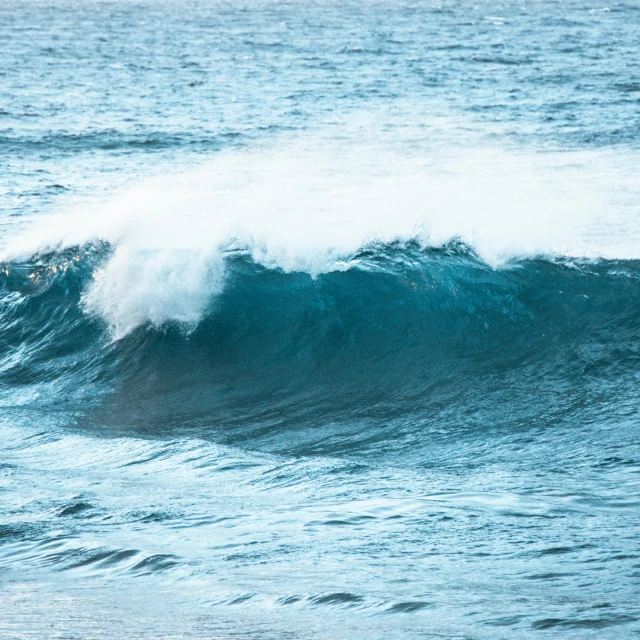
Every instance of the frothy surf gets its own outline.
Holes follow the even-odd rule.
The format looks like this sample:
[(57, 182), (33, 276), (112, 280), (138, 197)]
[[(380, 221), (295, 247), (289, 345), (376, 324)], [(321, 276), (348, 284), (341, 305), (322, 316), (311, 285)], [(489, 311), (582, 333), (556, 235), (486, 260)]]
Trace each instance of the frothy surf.
[(99, 202), (75, 203), (69, 211), (54, 214), (6, 242), (1, 258), (6, 261), (99, 241), (109, 243), (113, 251), (108, 261), (98, 269), (84, 296), (85, 309), (110, 323), (114, 337), (119, 338), (148, 321), (157, 326), (173, 321), (196, 325), (213, 296), (223, 290), (225, 277), (224, 255), (243, 251), (264, 267), (317, 274), (349, 268), (351, 257), (367, 243), (416, 240), (423, 246), (440, 247), (456, 239), (468, 244), (486, 263), (497, 267), (514, 259), (541, 256), (623, 259), (640, 258), (640, 221), (629, 213), (637, 209), (639, 189), (633, 179), (638, 154), (601, 151), (579, 152), (517, 152), (505, 148), (480, 146), (461, 147), (458, 140), (432, 139), (409, 148), (390, 139), (374, 144), (363, 142), (372, 131), (344, 129), (247, 149), (224, 152), (202, 165), (145, 179)]

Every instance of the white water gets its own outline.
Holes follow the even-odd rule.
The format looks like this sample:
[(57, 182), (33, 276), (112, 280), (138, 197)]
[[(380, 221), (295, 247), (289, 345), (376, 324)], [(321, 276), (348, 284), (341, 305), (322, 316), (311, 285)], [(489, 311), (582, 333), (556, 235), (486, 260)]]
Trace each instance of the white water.
[[(113, 258), (96, 275), (84, 298), (87, 310), (108, 320), (117, 339), (148, 320), (157, 325), (170, 320), (196, 324), (211, 297), (224, 286), (223, 252), (233, 249), (248, 249), (255, 260), (267, 266), (318, 273), (344, 268), (351, 255), (369, 241), (417, 238), (426, 245), (440, 245), (457, 237), (472, 245), (483, 259), (496, 266), (511, 258), (538, 255), (562, 255), (591, 258), (640, 258), (639, 186), (633, 181), (640, 164), (637, 155), (603, 151), (575, 152), (526, 152), (476, 145), (462, 146), (459, 137), (451, 139), (416, 137), (414, 145), (407, 145), (407, 131), (401, 140), (379, 133), (371, 123), (355, 127), (331, 127), (323, 134), (281, 142), (274, 146), (224, 152), (202, 165), (145, 179), (99, 203), (85, 202), (64, 213), (53, 214), (12, 239), (0, 257), (6, 260), (101, 239), (114, 244)], [(383, 139), (374, 145), (366, 140)]]

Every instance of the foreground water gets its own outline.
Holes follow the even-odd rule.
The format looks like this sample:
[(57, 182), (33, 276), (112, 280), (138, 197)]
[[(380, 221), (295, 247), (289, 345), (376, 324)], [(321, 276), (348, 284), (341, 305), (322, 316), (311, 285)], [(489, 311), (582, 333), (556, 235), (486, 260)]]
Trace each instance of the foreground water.
[(0, 636), (10, 638), (629, 638), (640, 634), (640, 462), (638, 385), (640, 381), (639, 7), (634, 4), (414, 2), (328, 3), (86, 2), (5, 2), (0, 9), (1, 270), (0, 279)]

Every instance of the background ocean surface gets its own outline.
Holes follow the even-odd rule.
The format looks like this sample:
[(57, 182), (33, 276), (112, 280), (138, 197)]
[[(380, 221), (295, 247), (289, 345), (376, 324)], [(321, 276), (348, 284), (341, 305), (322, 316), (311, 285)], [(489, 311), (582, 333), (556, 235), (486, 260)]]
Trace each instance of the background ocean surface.
[(0, 638), (121, 638), (392, 639), (632, 638), (640, 635), (640, 6), (637, 2), (532, 1), (270, 1), (2, 0), (0, 18)]

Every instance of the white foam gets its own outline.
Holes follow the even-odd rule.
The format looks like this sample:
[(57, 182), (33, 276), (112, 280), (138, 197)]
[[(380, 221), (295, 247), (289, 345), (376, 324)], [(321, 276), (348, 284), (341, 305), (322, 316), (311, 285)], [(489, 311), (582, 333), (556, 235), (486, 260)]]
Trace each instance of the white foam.
[(248, 247), (256, 261), (272, 267), (318, 273), (342, 267), (340, 262), (369, 241), (418, 238), (426, 244), (439, 245), (458, 237), (471, 244), (486, 261), (496, 266), (510, 257), (552, 253), (588, 257), (640, 258), (640, 223), (638, 219), (637, 155), (606, 152), (528, 152), (461, 144), (459, 138), (418, 135), (404, 129), (403, 136), (382, 133), (372, 123), (357, 127), (328, 127), (326, 132), (273, 145), (221, 153), (199, 167), (149, 178), (99, 204), (85, 203), (68, 214), (39, 219), (22, 237), (14, 238), (2, 257), (6, 259), (102, 239), (116, 246), (110, 262), (96, 276), (85, 296), (86, 309), (107, 319), (117, 338), (148, 321), (158, 325), (170, 320), (196, 324), (212, 296), (224, 286), (223, 250), (231, 245)]

